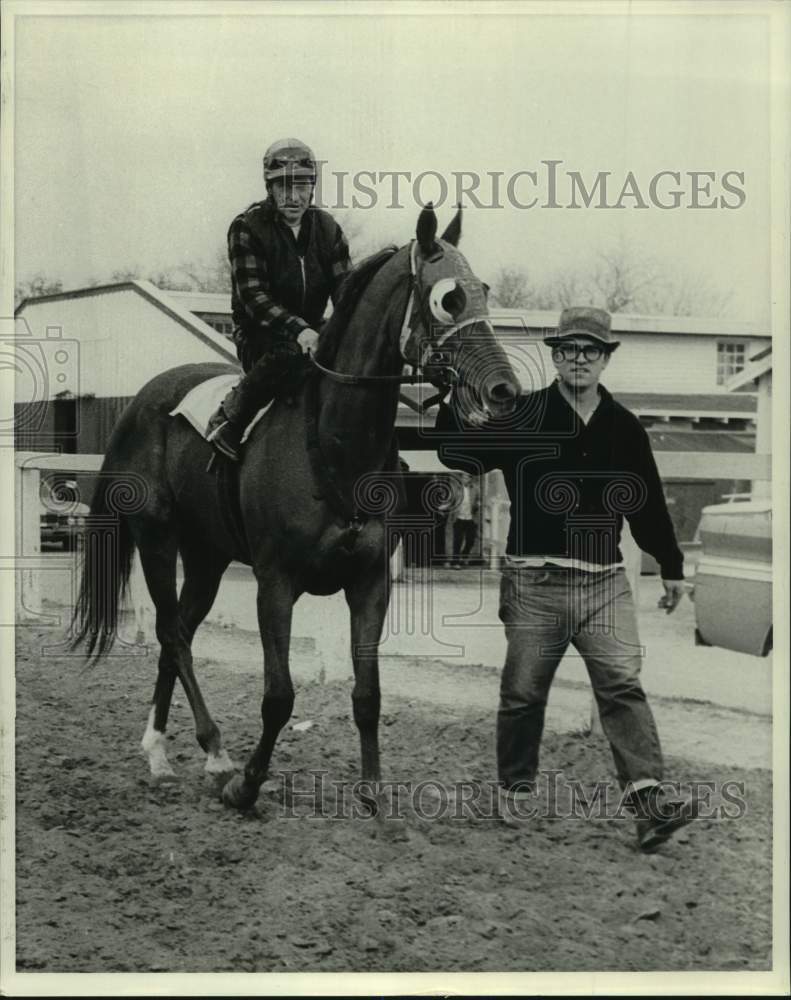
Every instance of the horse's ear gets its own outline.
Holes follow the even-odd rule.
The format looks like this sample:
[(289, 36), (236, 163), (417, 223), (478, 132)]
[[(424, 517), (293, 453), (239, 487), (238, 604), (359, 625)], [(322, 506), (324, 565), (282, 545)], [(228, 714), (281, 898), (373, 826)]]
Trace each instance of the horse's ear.
[(462, 207), (460, 203), (457, 207), (457, 211), (453, 218), (440, 238), (457, 248), (461, 233), (462, 213)]
[(433, 203), (429, 202), (423, 209), (420, 214), (417, 222), (416, 233), (416, 237), (421, 250), (425, 254), (430, 254), (434, 247), (437, 228), (437, 219), (433, 207)]

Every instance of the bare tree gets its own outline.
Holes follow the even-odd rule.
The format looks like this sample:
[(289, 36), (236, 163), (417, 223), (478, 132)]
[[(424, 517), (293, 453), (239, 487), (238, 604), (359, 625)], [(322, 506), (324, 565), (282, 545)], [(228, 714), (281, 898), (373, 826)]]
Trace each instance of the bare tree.
[(536, 289), (532, 300), (535, 308), (563, 308), (573, 305), (589, 304), (607, 309), (610, 313), (629, 312), (651, 315), (723, 315), (732, 300), (732, 291), (721, 288), (705, 275), (680, 268), (636, 249), (622, 240), (615, 246), (599, 251), (592, 263), (580, 270), (564, 270), (558, 272)]
[(572, 305), (590, 301), (590, 282), (576, 270), (565, 270), (557, 272), (539, 284), (532, 285), (527, 272), (523, 269), (503, 267), (496, 272), (489, 297), (492, 304), (504, 308), (513, 308), (543, 310), (559, 309)]
[(212, 258), (207, 262), (183, 265), (180, 270), (190, 283), (190, 290), (202, 292), (209, 292), (230, 294), (231, 288), (231, 276), (230, 263), (225, 248), (218, 248)]
[(21, 281), (15, 285), (15, 294), (14, 308), (16, 309), (23, 300), (29, 298), (35, 298), (63, 292), (63, 284), (61, 280), (53, 280), (39, 272), (32, 277)]
[(511, 267), (501, 267), (495, 274), (489, 294), (489, 301), (494, 305), (503, 308), (529, 308), (533, 306), (533, 299), (527, 272), (523, 269)]
[(561, 309), (585, 303), (589, 300), (589, 292), (587, 286), (587, 280), (576, 270), (567, 270), (558, 272), (542, 285), (540, 293), (541, 309)]
[(615, 249), (599, 252), (597, 261), (590, 274), (591, 304), (599, 305), (611, 313), (627, 311), (641, 311), (640, 304), (660, 280), (660, 271), (655, 262), (630, 251), (622, 242)]
[[(489, 297), (491, 305), (514, 309), (557, 310), (574, 305), (598, 305), (613, 313), (628, 311), (650, 315), (705, 315), (715, 317), (724, 314), (732, 302), (732, 291), (721, 287), (704, 274), (669, 264), (635, 249), (623, 240), (601, 251), (586, 267), (561, 269), (535, 284), (526, 270), (519, 267), (500, 266), (493, 278)], [(137, 265), (129, 265), (112, 271), (109, 277), (94, 278), (89, 285), (145, 278), (162, 289), (230, 294), (230, 266), (224, 246), (218, 247), (208, 259), (190, 261), (153, 271)], [(356, 212), (343, 211), (334, 214), (349, 240), (353, 261), (357, 262), (387, 245), (388, 241), (371, 237)], [(15, 309), (23, 299), (63, 292), (63, 281), (38, 273), (15, 285)]]
[[(120, 282), (141, 279), (147, 280), (162, 290), (213, 292), (230, 293), (230, 267), (223, 251), (218, 249), (211, 260), (186, 262), (177, 266), (151, 271), (138, 266), (127, 266), (113, 271), (107, 281)], [(94, 280), (92, 284), (101, 283)]]
[(684, 269), (666, 277), (652, 288), (641, 298), (638, 311), (653, 314), (684, 316), (693, 315), (715, 317), (724, 315), (731, 306), (733, 298), (733, 290), (720, 287), (709, 278), (701, 273)]

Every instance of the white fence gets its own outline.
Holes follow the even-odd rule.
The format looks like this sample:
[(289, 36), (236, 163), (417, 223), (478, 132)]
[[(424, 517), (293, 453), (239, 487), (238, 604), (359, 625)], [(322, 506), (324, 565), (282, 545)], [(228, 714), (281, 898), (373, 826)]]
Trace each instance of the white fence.
[[(38, 618), (42, 615), (43, 573), (52, 571), (52, 557), (41, 553), (40, 536), (40, 493), (42, 473), (94, 473), (99, 470), (103, 456), (91, 454), (48, 454), (20, 452), (15, 455), (15, 548), (14, 563), (17, 619)], [(748, 453), (733, 454), (688, 452), (657, 452), (655, 456), (662, 476), (694, 479), (731, 478), (755, 481), (768, 481), (771, 477), (771, 456)], [(488, 512), (491, 550), (495, 559), (504, 551), (509, 522), (507, 501), (494, 497)], [(639, 578), (639, 553), (625, 530), (624, 542), (630, 555), (625, 553), (635, 587)], [(132, 592), (134, 603), (143, 607), (148, 603), (141, 575), (133, 571)], [(436, 459), (432, 452), (426, 452), (426, 471), (436, 471)], [(400, 553), (395, 553), (393, 565), (394, 576), (398, 573)], [(413, 464), (412, 471), (424, 471)]]

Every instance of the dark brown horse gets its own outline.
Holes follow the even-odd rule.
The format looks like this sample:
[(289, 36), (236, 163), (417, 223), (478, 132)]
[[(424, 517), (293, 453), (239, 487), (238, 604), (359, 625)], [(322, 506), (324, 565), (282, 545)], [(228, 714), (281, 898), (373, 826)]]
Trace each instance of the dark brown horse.
[[(520, 386), (488, 323), (484, 289), (456, 248), (461, 226), (459, 213), (438, 241), (436, 216), (430, 206), (419, 214), (415, 241), (399, 250), (391, 247), (360, 265), (347, 279), (341, 298), (322, 336), (314, 367), (293, 399), (279, 399), (252, 430), (231, 499), (230, 474), (206, 471), (213, 449), (182, 419), (168, 415), (190, 388), (227, 367), (193, 364), (169, 370), (149, 382), (124, 411), (111, 437), (91, 510), (93, 524), (113, 524), (113, 533), (90, 531), (86, 537), (82, 586), (75, 614), (75, 645), (86, 642), (89, 655), (103, 656), (115, 640), (120, 597), (128, 579), (135, 546), (156, 611), (156, 633), (161, 649), (152, 706), (143, 744), (155, 780), (175, 778), (166, 756), (164, 736), (176, 677), (181, 681), (195, 717), (197, 741), (207, 754), (206, 771), (218, 777), (225, 803), (241, 809), (253, 805), (267, 773), (276, 739), (291, 715), (295, 695), (288, 666), (292, 608), (301, 593), (332, 594), (343, 588), (350, 612), (354, 676), (353, 715), (360, 734), (363, 782), (375, 789), (380, 779), (378, 732), (380, 697), (377, 652), (389, 598), (392, 537), (385, 517), (394, 507), (400, 477), (394, 431), (404, 361), (438, 384), (455, 380), (462, 413), (507, 412), (515, 403)], [(242, 773), (237, 773), (204, 701), (192, 667), (191, 641), (212, 605), (224, 572), (233, 559), (252, 565), (258, 583), (257, 612), (264, 653), (263, 732)], [(177, 594), (177, 556), (181, 556), (184, 580)]]

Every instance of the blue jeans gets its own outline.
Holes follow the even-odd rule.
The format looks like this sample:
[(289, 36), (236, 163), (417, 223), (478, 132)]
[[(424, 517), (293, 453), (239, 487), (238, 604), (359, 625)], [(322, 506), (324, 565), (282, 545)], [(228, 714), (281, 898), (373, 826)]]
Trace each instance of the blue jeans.
[(642, 658), (632, 591), (622, 568), (592, 573), (546, 565), (539, 568), (505, 568), (501, 580), (500, 617), (505, 626), (508, 647), (501, 682), (497, 727), (498, 778), (507, 789), (532, 784), (536, 778), (547, 697), (556, 670), (570, 642), (584, 659), (593, 688), (604, 733), (609, 741), (621, 787), (631, 782), (663, 779), (662, 753), (654, 719), (639, 678)]

